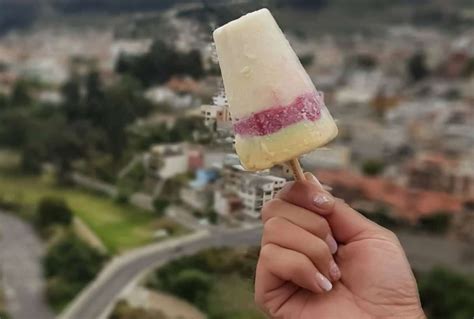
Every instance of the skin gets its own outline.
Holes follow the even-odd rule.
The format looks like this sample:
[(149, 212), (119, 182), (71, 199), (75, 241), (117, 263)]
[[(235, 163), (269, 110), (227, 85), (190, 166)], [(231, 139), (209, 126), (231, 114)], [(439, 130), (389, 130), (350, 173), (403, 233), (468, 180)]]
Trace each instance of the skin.
[[(307, 181), (290, 183), (278, 194), (277, 198), (267, 203), (262, 210), (262, 218), (264, 225), (261, 251), (257, 267), (255, 286), (255, 301), (270, 318), (295, 319), (336, 318), (425, 318), (420, 302), (416, 282), (404, 252), (395, 234), (365, 218), (342, 201), (331, 196), (311, 174), (306, 174)], [(332, 287), (322, 283), (321, 274), (332, 282)], [(331, 239), (337, 241), (337, 248)]]

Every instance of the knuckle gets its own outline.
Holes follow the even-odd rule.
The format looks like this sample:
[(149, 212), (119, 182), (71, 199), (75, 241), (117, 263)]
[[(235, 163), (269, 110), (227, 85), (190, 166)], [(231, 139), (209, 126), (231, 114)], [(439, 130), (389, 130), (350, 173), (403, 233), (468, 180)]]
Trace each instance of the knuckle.
[(281, 207), (281, 200), (279, 199), (272, 199), (264, 204), (261, 211), (262, 220), (265, 221), (273, 216), (275, 211), (279, 210)]
[(384, 229), (383, 232), (384, 237), (385, 237), (389, 240), (393, 242), (399, 243), (398, 237), (393, 231), (386, 229)]
[(272, 255), (273, 257), (275, 248), (273, 244), (267, 244), (263, 245), (260, 251), (260, 258), (263, 262), (267, 261), (272, 260)]
[(313, 261), (329, 261), (332, 255), (331, 254), (329, 247), (323, 242), (319, 242), (318, 240), (318, 242), (314, 244), (311, 250), (313, 253), (312, 252), (312, 257)]
[(316, 235), (324, 239), (330, 232), (330, 229), (329, 224), (324, 218), (320, 218), (315, 224), (314, 229)]
[(273, 234), (277, 234), (281, 232), (284, 227), (285, 223), (285, 219), (281, 217), (272, 217), (266, 221), (264, 225), (264, 233)]

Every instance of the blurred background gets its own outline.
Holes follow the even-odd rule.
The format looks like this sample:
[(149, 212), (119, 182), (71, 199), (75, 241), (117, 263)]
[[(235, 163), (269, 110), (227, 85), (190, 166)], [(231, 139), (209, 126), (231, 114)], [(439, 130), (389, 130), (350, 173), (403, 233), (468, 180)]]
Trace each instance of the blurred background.
[(306, 170), (314, 172), (326, 187), (368, 217), (398, 234), (417, 277), (422, 301), (429, 318), (472, 318), (474, 311), (474, 4), (473, 0), (317, 0), (215, 1), (181, 0), (0, 0), (0, 318), (27, 319), (72, 318), (155, 319), (244, 319), (264, 318), (253, 305), (252, 286), (260, 232), (259, 209), (292, 177), (283, 165), (258, 174), (243, 171), (234, 152), (230, 118), (211, 34), (215, 28), (252, 10), (269, 7), (337, 120), (340, 134), (333, 143), (301, 159)]

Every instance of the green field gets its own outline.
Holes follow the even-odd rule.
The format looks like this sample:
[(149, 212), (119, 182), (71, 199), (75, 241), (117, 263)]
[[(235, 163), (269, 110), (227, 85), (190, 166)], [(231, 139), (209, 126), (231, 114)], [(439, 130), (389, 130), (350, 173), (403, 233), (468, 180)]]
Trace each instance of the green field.
[(254, 301), (253, 283), (250, 277), (248, 280), (244, 280), (239, 276), (235, 274), (228, 276), (223, 276), (218, 279), (215, 285), (212, 289), (209, 296), (209, 300), (212, 300), (209, 305), (209, 313), (216, 314), (226, 318), (251, 319), (263, 319), (266, 317), (257, 308)]
[(6, 167), (7, 160), (11, 164), (13, 156), (0, 153), (0, 197), (7, 198), (19, 203), (22, 208), (22, 215), (31, 217), (39, 199), (44, 196), (55, 196), (64, 197), (76, 216), (80, 217), (97, 235), (111, 253), (119, 253), (129, 249), (153, 242), (153, 234), (157, 229), (164, 228), (169, 230), (175, 235), (184, 233), (184, 229), (175, 223), (165, 218), (157, 218), (151, 213), (126, 204), (119, 204), (110, 198), (78, 188), (60, 187), (55, 186), (50, 177), (25, 176), (14, 172), (13, 166)]

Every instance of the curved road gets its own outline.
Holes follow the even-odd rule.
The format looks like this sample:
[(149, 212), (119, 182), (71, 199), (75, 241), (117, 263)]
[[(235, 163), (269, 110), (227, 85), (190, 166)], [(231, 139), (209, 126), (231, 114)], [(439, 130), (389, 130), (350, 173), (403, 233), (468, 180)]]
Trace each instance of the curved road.
[[(79, 303), (76, 299), (74, 307), (60, 318), (65, 319), (103, 319), (125, 288), (135, 282), (138, 276), (173, 259), (183, 256), (196, 253), (201, 250), (213, 247), (226, 246), (238, 246), (259, 245), (262, 228), (258, 227), (253, 229), (228, 231), (214, 229), (200, 237), (180, 243), (176, 240), (164, 248), (155, 249), (151, 246), (135, 256), (129, 256), (126, 261), (122, 262), (116, 267), (109, 267), (108, 276), (100, 276), (95, 287), (83, 295)], [(442, 265), (463, 273), (472, 273), (472, 262), (463, 261), (462, 255), (466, 248), (465, 244), (439, 237), (426, 235), (405, 233), (398, 233), (400, 240), (406, 251), (411, 264), (418, 270), (429, 270), (436, 265)], [(160, 247), (159, 243), (155, 247)]]
[(26, 223), (17, 217), (4, 213), (0, 212), (0, 277), (2, 278), (3, 288), (6, 296), (7, 308), (13, 319), (52, 319), (54, 317), (51, 311), (48, 307), (44, 298), (44, 283), (42, 275), (40, 260), (44, 250), (40, 239), (36, 237), (34, 230)]
[(99, 283), (83, 295), (79, 297), (80, 301), (76, 300), (73, 307), (67, 310), (61, 317), (63, 319), (95, 319), (102, 318), (117, 299), (123, 289), (136, 279), (138, 275), (179, 257), (196, 253), (201, 250), (213, 247), (226, 246), (240, 246), (255, 245), (259, 244), (261, 233), (260, 227), (255, 229), (233, 231), (215, 231), (212, 235), (208, 233), (185, 244), (179, 244), (178, 242), (158, 251), (151, 249), (134, 257), (130, 258), (126, 261), (114, 266), (112, 262), (102, 273), (97, 280)]

